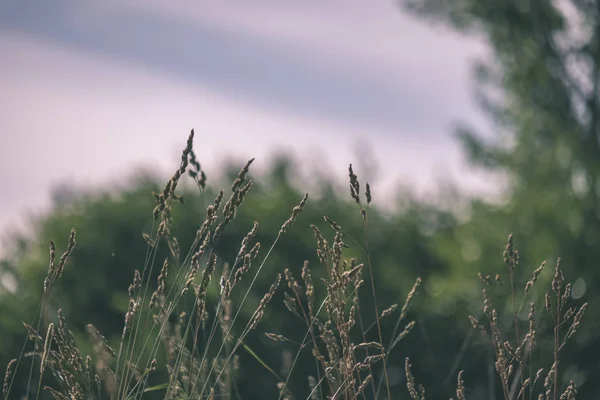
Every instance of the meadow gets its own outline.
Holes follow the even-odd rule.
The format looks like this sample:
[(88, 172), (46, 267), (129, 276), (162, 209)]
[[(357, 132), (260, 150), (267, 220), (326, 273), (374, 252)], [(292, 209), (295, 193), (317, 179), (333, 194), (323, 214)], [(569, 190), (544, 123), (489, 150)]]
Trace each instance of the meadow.
[[(163, 189), (155, 192), (150, 229), (141, 233), (145, 246), (145, 257), (134, 271), (126, 293), (127, 304), (118, 338), (105, 336), (101, 320), (86, 325), (87, 338), (71, 330), (68, 314), (53, 303), (69, 285), (60, 287), (61, 278), (73, 267), (70, 259), (80, 248), (76, 225), (60, 247), (50, 240), (46, 277), (39, 285), (41, 299), (31, 316), (20, 316), (26, 321), (22, 344), (6, 367), (3, 389), (4, 398), (103, 399), (189, 399), (252, 398), (238, 384), (247, 362), (270, 377), (269, 386), (255, 389), (267, 398), (292, 399), (428, 399), (430, 379), (422, 385), (419, 373), (412, 373), (410, 354), (402, 344), (412, 336), (420, 336), (418, 312), (412, 312), (411, 305), (421, 297), (425, 277), (407, 280), (402, 302), (387, 304), (380, 299), (389, 297), (379, 289), (383, 282), (369, 239), (377, 233), (379, 217), (371, 217), (377, 198), (367, 182), (361, 182), (350, 164), (347, 172), (352, 222), (321, 214), (319, 221), (305, 221), (301, 217), (311, 198), (307, 193), (296, 199), (296, 205), (276, 215), (288, 214), (271, 240), (257, 240), (261, 222), (254, 222), (235, 249), (222, 250), (219, 244), (236, 221), (237, 212), (253, 194), (254, 181), (248, 177), (254, 160), (250, 160), (238, 171), (228, 191), (209, 191), (206, 176), (194, 152), (193, 130), (182, 153), (180, 165)], [(491, 356), (494, 375), (484, 394), (474, 392), (474, 398), (492, 398), (493, 392), (505, 399), (575, 399), (577, 388), (574, 380), (565, 381), (561, 360), (582, 324), (588, 303), (572, 299), (569, 279), (565, 277), (559, 260), (551, 268), (544, 263), (526, 272), (511, 234), (505, 244), (502, 267), (492, 272), (473, 272), (472, 281), (479, 281), (477, 292), (480, 300), (477, 312), (468, 316), (470, 335), (477, 335)], [(271, 256), (284, 241), (287, 233), (298, 223), (308, 224), (313, 235), (312, 244), (297, 244), (310, 247), (312, 258), (293, 268), (281, 267), (281, 260)], [(175, 210), (189, 200), (179, 195), (178, 186), (183, 179), (190, 179), (196, 187), (203, 209), (193, 217)], [(475, 383), (466, 378), (462, 370), (452, 368), (453, 399), (466, 399)], [(173, 227), (176, 217), (197, 220), (193, 239), (181, 244)], [(402, 385), (391, 384), (389, 357), (404, 359)], [(278, 331), (262, 330), (270, 314), (278, 322), (267, 324), (268, 328), (293, 324), (295, 338)], [(249, 338), (258, 336), (270, 344), (258, 349)], [(274, 366), (267, 353), (280, 353), (281, 364)], [(459, 350), (449, 362), (454, 363), (466, 349)], [(360, 227), (351, 233), (345, 229), (346, 224)], [(286, 313), (280, 312), (276, 302), (285, 305)], [(529, 275), (525, 282), (517, 277)]]

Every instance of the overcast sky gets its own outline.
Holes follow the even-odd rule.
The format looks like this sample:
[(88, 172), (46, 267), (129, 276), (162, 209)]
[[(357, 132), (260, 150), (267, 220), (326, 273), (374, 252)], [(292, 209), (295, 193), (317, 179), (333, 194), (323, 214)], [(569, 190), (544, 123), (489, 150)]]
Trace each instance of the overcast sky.
[(0, 110), (0, 232), (16, 224), (28, 213), (45, 209), (52, 185), (67, 181), (89, 185), (105, 183), (126, 175), (133, 166), (149, 166), (170, 172), (178, 163), (178, 155), (191, 128), (196, 128), (198, 156), (208, 170), (215, 169), (225, 157), (256, 158), (257, 168), (266, 166), (273, 151), (292, 151), (309, 165), (327, 165), (334, 176), (345, 179), (347, 164), (356, 161), (356, 147), (367, 142), (380, 168), (378, 187), (381, 193), (398, 181), (425, 192), (442, 180), (451, 179), (470, 192), (485, 188), (484, 179), (468, 169), (451, 134), (452, 123), (458, 120), (480, 123), (482, 119), (472, 100), (469, 65), (483, 50), (482, 44), (427, 25), (401, 12), (395, 0), (319, 0), (287, 1), (276, 0), (182, 1), (136, 0), (56, 1), (4, 0), (0, 6)]

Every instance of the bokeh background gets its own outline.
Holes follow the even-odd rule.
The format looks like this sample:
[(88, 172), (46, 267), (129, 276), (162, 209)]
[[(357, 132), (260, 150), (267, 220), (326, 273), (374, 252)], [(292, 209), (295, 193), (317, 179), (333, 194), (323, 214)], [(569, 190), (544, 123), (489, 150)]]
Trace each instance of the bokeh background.
[[(275, 273), (287, 267), (298, 273), (305, 259), (316, 260), (310, 224), (322, 225), (322, 215), (328, 215), (359, 236), (363, 223), (347, 192), (347, 165), (352, 163), (361, 180), (373, 186), (372, 247), (380, 304), (402, 303), (416, 276), (424, 277), (423, 289), (411, 317), (417, 321), (416, 331), (395, 350), (389, 363), (395, 398), (405, 399), (403, 357), (412, 357), (415, 375), (434, 399), (452, 396), (457, 371), (464, 369), (469, 399), (494, 399), (499, 388), (490, 372), (491, 354), (485, 340), (472, 333), (467, 315), (482, 312), (479, 273), (505, 273), (501, 254), (510, 232), (522, 254), (517, 280), (522, 284), (544, 259), (549, 263), (542, 280), (547, 283), (558, 256), (573, 287), (572, 302), (591, 304), (581, 332), (565, 351), (562, 382), (576, 381), (582, 398), (593, 398), (600, 388), (593, 377), (600, 372), (597, 295), (600, 215), (599, 75), (600, 71), (600, 1), (448, 0), (288, 2), (268, 0), (216, 2), (202, 1), (53, 1), (8, 0), (0, 4), (0, 185), (0, 230), (3, 234), (0, 276), (0, 363), (4, 365), (19, 352), (24, 338), (23, 321), (34, 315), (47, 269), (47, 240), (64, 245), (71, 227), (78, 230), (78, 247), (52, 304), (65, 310), (74, 330), (81, 332), (90, 322), (118, 341), (132, 270), (142, 267), (146, 246), (141, 234), (152, 225), (153, 190), (161, 186), (175, 169), (189, 129), (196, 128), (195, 150), (212, 191), (226, 187), (230, 177), (249, 158), (256, 157), (252, 173), (257, 184), (222, 243), (223, 262), (235, 257), (235, 248), (256, 219), (262, 224), (258, 240), (268, 244), (304, 191), (310, 192), (309, 205), (269, 260), (256, 293), (267, 291)], [(251, 357), (243, 357), (239, 385), (243, 398), (270, 398), (276, 395), (276, 383)], [(199, 195), (191, 184), (182, 188), (187, 200), (173, 215), (180, 242), (189, 243), (202, 218)], [(292, 349), (257, 335), (250, 342), (275, 369)], [(285, 307), (280, 301), (262, 323), (262, 331), (294, 334), (296, 327), (284, 324)], [(293, 389), (306, 397), (306, 377), (314, 365), (307, 357), (295, 370)], [(547, 368), (550, 356), (541, 351), (534, 361)]]

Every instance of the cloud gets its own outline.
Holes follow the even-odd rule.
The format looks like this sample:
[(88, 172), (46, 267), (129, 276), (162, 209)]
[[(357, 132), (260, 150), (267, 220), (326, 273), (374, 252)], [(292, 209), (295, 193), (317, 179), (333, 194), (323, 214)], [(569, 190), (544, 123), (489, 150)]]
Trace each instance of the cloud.
[[(398, 135), (418, 129), (433, 130), (439, 127), (439, 122), (466, 105), (464, 97), (456, 101), (460, 89), (452, 80), (431, 85), (429, 73), (439, 69), (440, 64), (453, 65), (453, 55), (445, 52), (444, 57), (426, 57), (433, 64), (418, 72), (405, 67), (401, 62), (417, 56), (416, 52), (427, 52), (417, 36), (393, 36), (397, 32), (390, 23), (388, 31), (369, 30), (366, 26), (377, 23), (377, 14), (364, 19), (363, 25), (348, 23), (337, 29), (324, 29), (328, 21), (316, 18), (298, 18), (292, 13), (273, 13), (267, 9), (263, 10), (262, 29), (248, 23), (242, 25), (242, 17), (249, 8), (237, 3), (235, 8), (215, 12), (207, 1), (194, 9), (201, 11), (186, 17), (150, 7), (122, 7), (92, 3), (86, 6), (74, 0), (60, 0), (35, 6), (26, 0), (14, 0), (0, 15), (0, 25), (4, 31), (72, 47), (77, 50), (133, 64), (140, 68), (198, 85), (266, 107), (358, 125), (365, 129), (375, 129)], [(295, 46), (291, 40), (305, 23), (304, 30), (314, 34), (303, 37), (305, 46)], [(335, 50), (335, 42), (342, 50), (331, 56), (323, 55), (323, 46), (318, 46), (321, 40)], [(353, 46), (362, 49), (371, 47), (380, 48), (373, 51), (356, 52), (345, 57)], [(397, 69), (381, 73), (386, 62)], [(287, 20), (291, 20), (291, 29), (283, 29)], [(402, 24), (406, 19), (396, 18), (392, 22)], [(438, 43), (439, 51), (443, 50), (444, 43)], [(202, 15), (214, 15), (208, 19)]]

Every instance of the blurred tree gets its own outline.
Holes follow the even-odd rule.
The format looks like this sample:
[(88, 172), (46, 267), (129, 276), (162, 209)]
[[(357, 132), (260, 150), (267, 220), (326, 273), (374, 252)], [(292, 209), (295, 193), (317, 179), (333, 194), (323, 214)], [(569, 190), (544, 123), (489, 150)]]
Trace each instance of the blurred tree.
[[(598, 335), (600, 294), (596, 289), (600, 284), (600, 274), (596, 267), (600, 258), (600, 100), (600, 0), (551, 0), (402, 0), (404, 7), (425, 18), (448, 24), (461, 32), (483, 38), (491, 51), (488, 59), (475, 64), (474, 75), (478, 84), (476, 95), (482, 108), (494, 123), (497, 135), (482, 135), (463, 123), (456, 131), (472, 163), (489, 171), (500, 172), (509, 178), (505, 203), (500, 205), (474, 202), (471, 221), (439, 241), (445, 259), (453, 264), (453, 276), (458, 280), (465, 272), (465, 262), (476, 271), (497, 271), (497, 264), (491, 266), (489, 261), (501, 254), (499, 238), (513, 231), (523, 255), (521, 280), (526, 279), (532, 269), (544, 259), (560, 256), (568, 276), (576, 280), (572, 297), (584, 297), (590, 302), (592, 315), (586, 317), (579, 343), (565, 354), (566, 358), (561, 365), (565, 380), (574, 379), (580, 388), (581, 398), (594, 398), (600, 390), (600, 383), (592, 377), (600, 373), (600, 360), (594, 355), (600, 353), (600, 339)], [(457, 283), (455, 292), (459, 293), (463, 286)]]

